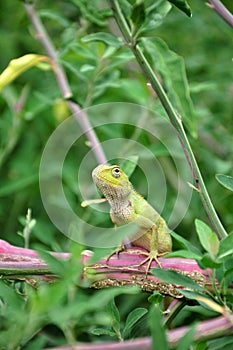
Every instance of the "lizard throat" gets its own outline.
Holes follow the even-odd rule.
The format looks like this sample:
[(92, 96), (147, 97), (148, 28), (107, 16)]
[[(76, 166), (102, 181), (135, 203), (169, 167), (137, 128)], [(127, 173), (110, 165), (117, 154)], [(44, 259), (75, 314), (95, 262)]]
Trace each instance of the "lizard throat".
[(128, 197), (132, 190), (131, 186), (129, 187), (124, 187), (116, 186), (118, 187), (113, 186), (110, 184), (105, 183), (101, 181), (96, 181), (96, 185), (98, 188), (103, 194), (108, 201), (110, 205), (113, 212), (118, 211), (120, 206), (126, 205), (129, 201)]

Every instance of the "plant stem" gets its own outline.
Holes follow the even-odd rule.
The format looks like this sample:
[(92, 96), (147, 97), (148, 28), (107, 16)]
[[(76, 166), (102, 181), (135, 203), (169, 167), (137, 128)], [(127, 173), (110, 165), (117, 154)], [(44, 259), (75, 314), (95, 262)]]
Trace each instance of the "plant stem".
[(233, 27), (233, 16), (228, 9), (220, 2), (222, 1), (216, 0), (208, 0), (209, 7), (210, 7), (227, 23), (232, 27)]
[(54, 71), (57, 81), (59, 87), (62, 95), (78, 122), (81, 128), (84, 132), (90, 143), (94, 154), (98, 163), (106, 163), (106, 157), (97, 136), (90, 123), (88, 119), (86, 114), (82, 111), (80, 107), (76, 102), (69, 100), (72, 96), (72, 93), (65, 73), (61, 65), (59, 64), (58, 57), (56, 50), (47, 32), (40, 19), (37, 15), (32, 4), (26, 3), (24, 5), (25, 9), (34, 28), (36, 36), (41, 43), (52, 62)]
[[(122, 350), (131, 349), (138, 350), (142, 349), (147, 350), (152, 350), (152, 342), (150, 337), (145, 337), (141, 338), (126, 340), (122, 342), (118, 342), (114, 341), (110, 342), (88, 343), (80, 343), (69, 345), (65, 345), (57, 347), (50, 348), (46, 348), (46, 350), (103, 350), (101, 349), (110, 350)], [(206, 340), (215, 339), (218, 337), (230, 335), (232, 334), (232, 329), (233, 315), (230, 315), (229, 320), (224, 316), (217, 317), (211, 320), (199, 322), (196, 327), (194, 338), (195, 342), (201, 342)], [(189, 326), (185, 326), (173, 330), (167, 331), (167, 336), (168, 340), (169, 348), (175, 348), (179, 342), (189, 330)]]
[(219, 239), (221, 239), (227, 236), (227, 234), (218, 216), (210, 198), (194, 155), (184, 129), (182, 123), (181, 119), (174, 109), (169, 99), (143, 52), (144, 48), (142, 44), (141, 45), (134, 43), (134, 40), (131, 34), (129, 26), (120, 7), (118, 0), (110, 0), (118, 25), (126, 41), (129, 45), (146, 77), (147, 77), (151, 84), (166, 112), (169, 118), (171, 123), (174, 127), (183, 149), (188, 163), (191, 169), (195, 184), (195, 188), (198, 192), (207, 213), (218, 235)]
[(172, 322), (178, 314), (184, 307), (187, 303), (186, 300), (176, 300), (175, 299), (176, 303), (170, 313), (164, 319), (163, 324), (165, 328), (168, 328), (171, 324)]

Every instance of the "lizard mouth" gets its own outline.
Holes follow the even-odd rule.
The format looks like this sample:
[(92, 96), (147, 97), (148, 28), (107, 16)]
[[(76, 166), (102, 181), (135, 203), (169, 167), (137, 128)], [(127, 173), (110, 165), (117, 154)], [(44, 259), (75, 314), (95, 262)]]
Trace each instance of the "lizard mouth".
[(101, 164), (100, 166), (96, 168), (92, 171), (92, 177), (94, 181), (94, 182), (99, 183), (104, 182), (105, 184), (114, 185), (112, 186), (116, 185), (116, 181), (115, 183), (114, 178), (113, 179), (110, 177), (104, 176), (101, 172), (99, 168), (100, 167), (102, 167)]
[(116, 184), (116, 182), (115, 182), (111, 179), (108, 178), (104, 176), (98, 175), (100, 176), (95, 175), (94, 176), (96, 183), (104, 183), (105, 186), (109, 185), (112, 186), (110, 185), (115, 186), (119, 186), (120, 188), (121, 184)]

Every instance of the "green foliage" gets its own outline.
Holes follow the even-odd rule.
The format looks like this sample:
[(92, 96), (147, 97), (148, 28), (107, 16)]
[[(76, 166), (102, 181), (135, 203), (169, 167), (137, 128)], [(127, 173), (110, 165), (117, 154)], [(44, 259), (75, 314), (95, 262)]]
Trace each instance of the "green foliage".
[(219, 249), (219, 241), (217, 236), (216, 233), (211, 230), (210, 227), (200, 220), (196, 219), (195, 221), (197, 233), (201, 244), (204, 249), (208, 252), (214, 257), (216, 257), (217, 254)]
[(221, 174), (217, 174), (216, 177), (216, 178), (220, 184), (221, 184), (226, 188), (232, 191), (233, 191), (233, 177)]
[(179, 342), (176, 348), (178, 350), (186, 350), (190, 349), (190, 343), (191, 345), (194, 337), (196, 327), (195, 323), (194, 325), (190, 327), (190, 328), (187, 332), (182, 338)]
[(134, 310), (130, 312), (126, 319), (125, 326), (123, 331), (124, 339), (131, 331), (134, 325), (146, 314), (147, 314), (148, 310), (144, 308), (142, 308), (138, 307), (140, 308), (135, 308)]
[(160, 310), (158, 304), (155, 305), (154, 304), (150, 311), (150, 320), (149, 318), (151, 332), (152, 336), (152, 349), (154, 350), (158, 348), (158, 343), (161, 350), (167, 350), (169, 349), (166, 337), (165, 330), (162, 324), (162, 319)]
[(159, 71), (162, 76), (164, 80), (165, 87), (169, 92), (169, 96), (174, 106), (179, 112), (182, 116), (185, 124), (186, 124), (193, 136), (196, 136), (196, 127), (195, 122), (193, 116), (193, 107), (188, 86), (184, 63), (183, 59), (173, 52), (169, 50), (166, 44), (159, 38), (156, 38), (152, 40), (143, 40), (153, 63), (153, 66)]
[(183, 275), (182, 275), (174, 270), (153, 269), (152, 269), (152, 273), (157, 277), (162, 280), (168, 283), (169, 283), (182, 286), (186, 288), (190, 288), (196, 290), (204, 291), (204, 288), (193, 281), (190, 277)]
[[(1, 238), (20, 246), (25, 245), (38, 250), (39, 254), (49, 265), (51, 270), (59, 276), (57, 281), (51, 283), (46, 279), (35, 282), (33, 278), (19, 282), (0, 280), (0, 348), (34, 350), (76, 342), (90, 342), (129, 339), (152, 334), (154, 349), (160, 341), (160, 349), (168, 349), (160, 308), (162, 297), (156, 293), (150, 297), (133, 288), (113, 288), (99, 291), (91, 290), (83, 283), (80, 253), (86, 247), (74, 244), (52, 224), (43, 206), (39, 186), (39, 169), (41, 157), (48, 138), (71, 113), (61, 94), (54, 73), (54, 67), (46, 57), (46, 53), (36, 37), (22, 1), (8, 0), (0, 3), (1, 39), (0, 70), (13, 69), (9, 74), (1, 77), (0, 116), (0, 210)], [(191, 11), (187, 1), (148, 0), (144, 1), (118, 0), (133, 35), (134, 44), (144, 45), (146, 55), (175, 108), (182, 118), (210, 194), (217, 211), (228, 232), (233, 230), (232, 213), (233, 209), (232, 190), (232, 79), (230, 75), (232, 64), (230, 50), (231, 28), (200, 0), (192, 3), (192, 18), (183, 15), (181, 11), (190, 17)], [(107, 2), (100, 0), (94, 2), (82, 0), (56, 1), (36, 1), (36, 11), (43, 23), (58, 53), (58, 60), (65, 71), (72, 93), (72, 99), (84, 108), (111, 102), (136, 103), (156, 112), (156, 118), (162, 118), (165, 114), (157, 97), (147, 85), (147, 79), (138, 67), (134, 55), (115, 26), (112, 10)], [(215, 289), (210, 293), (187, 277), (171, 271), (156, 270), (158, 278), (184, 286), (184, 296), (202, 306), (197, 310), (193, 305), (181, 310), (174, 320), (174, 326), (185, 325), (205, 319), (226, 308), (232, 309), (233, 296), (231, 286), (233, 278), (233, 232), (220, 242), (211, 228), (203, 223), (207, 221), (198, 193), (194, 193), (191, 203), (184, 203), (184, 207), (190, 206), (188, 212), (173, 234), (174, 250), (170, 255), (196, 259), (203, 269), (212, 269), (211, 283)], [(164, 211), (165, 216), (170, 213), (172, 203), (176, 201), (177, 187), (173, 184), (178, 174), (167, 149), (142, 128), (147, 124), (150, 114), (133, 114), (134, 126), (127, 120), (125, 107), (119, 104), (116, 110), (116, 124), (108, 123), (112, 110), (103, 108), (104, 125), (98, 126), (99, 115), (90, 112), (89, 118), (101, 142), (116, 138), (136, 141), (152, 153), (148, 156), (145, 151), (139, 155), (133, 149), (131, 157), (124, 161), (124, 154), (116, 155), (138, 191), (146, 196), (145, 181), (137, 164), (142, 155), (159, 159), (164, 165), (167, 187), (167, 196)], [(83, 193), (90, 193), (92, 169), (87, 166), (85, 156), (91, 149), (83, 135), (72, 147), (65, 161), (63, 175), (64, 192), (73, 210), (84, 221), (107, 226), (108, 214), (100, 212), (93, 216), (93, 208), (85, 210), (79, 205), (83, 200)], [(232, 345), (232, 336), (195, 345), (199, 350), (206, 346), (215, 350)], [(72, 251), (73, 259), (62, 262), (44, 251)], [(193, 338), (194, 326), (188, 332), (179, 343), (178, 349), (188, 348)], [(78, 183), (77, 175), (84, 162), (87, 183), (82, 193)], [(24, 219), (29, 207), (33, 215)], [(83, 235), (87, 234), (80, 225), (79, 230)], [(105, 253), (99, 250), (96, 255), (101, 256)]]
[[(216, 234), (210, 227), (200, 220), (195, 220), (197, 233), (201, 244), (207, 253), (200, 254), (202, 253), (194, 249), (195, 253), (191, 251), (193, 248), (191, 244), (180, 238), (177, 241), (186, 249), (177, 251), (168, 255), (171, 256), (178, 256), (195, 259), (200, 267), (209, 275), (212, 286), (212, 293), (206, 288), (199, 284), (189, 277), (177, 272), (173, 270), (152, 269), (153, 274), (160, 279), (168, 283), (183, 287), (179, 292), (189, 299), (197, 300), (202, 305), (224, 315), (224, 307), (232, 309), (231, 299), (233, 295), (232, 290), (228, 288), (232, 285), (233, 273), (232, 265), (233, 261), (232, 254), (232, 241), (233, 233), (231, 233), (224, 239), (219, 242)], [(220, 286), (216, 287), (216, 277)], [(172, 233), (173, 237), (177, 238), (176, 234)], [(230, 298), (228, 303), (225, 298)], [(214, 301), (218, 300), (218, 304)]]
[(167, 0), (173, 4), (187, 15), (190, 16), (192, 15), (191, 9), (187, 1), (185, 0)]

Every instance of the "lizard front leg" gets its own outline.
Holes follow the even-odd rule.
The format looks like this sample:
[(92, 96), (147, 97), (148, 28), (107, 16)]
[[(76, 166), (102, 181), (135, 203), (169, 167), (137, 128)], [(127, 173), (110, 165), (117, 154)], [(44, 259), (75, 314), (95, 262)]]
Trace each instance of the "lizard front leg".
[(110, 258), (116, 254), (119, 259), (119, 254), (124, 251), (125, 251), (125, 247), (124, 244), (120, 244), (112, 253), (107, 256), (106, 261), (107, 263), (110, 259)]

